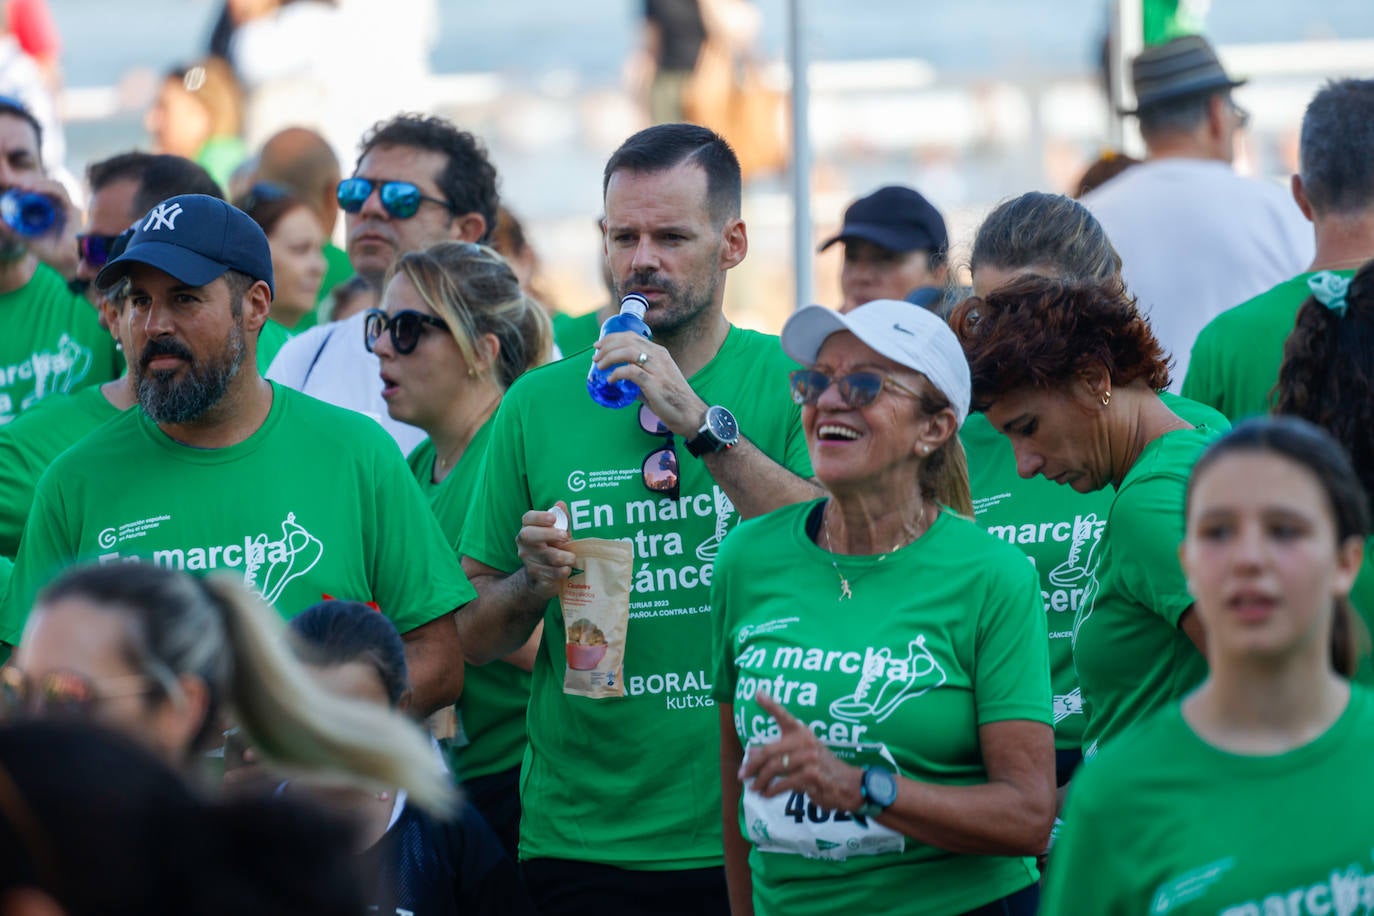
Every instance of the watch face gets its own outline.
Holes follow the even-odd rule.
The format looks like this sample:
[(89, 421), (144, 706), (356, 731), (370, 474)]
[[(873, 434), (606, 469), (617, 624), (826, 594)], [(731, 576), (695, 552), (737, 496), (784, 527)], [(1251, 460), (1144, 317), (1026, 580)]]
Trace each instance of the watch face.
[(732, 443), (738, 439), (738, 425), (732, 414), (723, 407), (713, 406), (707, 411), (706, 423), (713, 434), (722, 441)]
[(890, 806), (896, 799), (898, 790), (896, 776), (889, 771), (875, 766), (866, 770), (865, 775), (865, 787), (868, 797), (875, 803), (884, 807)]

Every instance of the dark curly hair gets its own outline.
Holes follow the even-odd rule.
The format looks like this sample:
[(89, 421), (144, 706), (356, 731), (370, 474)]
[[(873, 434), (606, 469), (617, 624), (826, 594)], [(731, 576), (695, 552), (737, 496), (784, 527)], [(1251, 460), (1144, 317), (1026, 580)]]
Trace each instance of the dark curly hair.
[(478, 242), (487, 243), (498, 222), (499, 195), (496, 169), (489, 160), (486, 148), (471, 132), (461, 130), (443, 117), (401, 114), (388, 121), (376, 124), (363, 138), (356, 167), (361, 165), (362, 160), (373, 148), (401, 146), (439, 153), (446, 157), (446, 164), (435, 181), (456, 215), (477, 212), (486, 221), (486, 233)]
[(972, 408), (982, 410), (1013, 389), (1029, 388), (1045, 390), (1061, 387), (1095, 364), (1105, 367), (1113, 385), (1126, 385), (1141, 379), (1153, 390), (1165, 389), (1169, 382), (1168, 357), (1121, 281), (1115, 278), (1093, 282), (1069, 282), (1034, 276), (1021, 277), (983, 298), (973, 297), (961, 303), (949, 320), (965, 351), (972, 377)]
[(1347, 312), (1343, 317), (1310, 296), (1299, 309), (1295, 326), (1285, 345), (1284, 356), (1274, 394), (1274, 413), (1299, 416), (1327, 430), (1347, 451), (1366, 491), (1374, 493), (1374, 260), (1357, 272), (1347, 291)]

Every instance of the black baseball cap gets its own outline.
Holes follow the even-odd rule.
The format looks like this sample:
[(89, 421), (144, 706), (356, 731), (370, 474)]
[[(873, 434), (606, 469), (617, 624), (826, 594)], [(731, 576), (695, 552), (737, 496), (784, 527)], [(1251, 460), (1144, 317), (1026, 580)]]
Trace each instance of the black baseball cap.
[(146, 264), (164, 272), (191, 286), (204, 286), (232, 269), (266, 283), (275, 295), (270, 246), (261, 227), (242, 211), (222, 200), (202, 194), (186, 194), (164, 200), (153, 208), (137, 223), (123, 253), (109, 261), (97, 275), (96, 286), (103, 290), (127, 275), (132, 264)]
[(948, 236), (944, 220), (936, 208), (918, 192), (907, 186), (884, 186), (873, 193), (856, 201), (845, 211), (844, 222), (840, 232), (820, 246), (820, 252), (841, 241), (864, 240), (890, 250), (904, 252), (917, 250), (942, 251), (948, 249)]

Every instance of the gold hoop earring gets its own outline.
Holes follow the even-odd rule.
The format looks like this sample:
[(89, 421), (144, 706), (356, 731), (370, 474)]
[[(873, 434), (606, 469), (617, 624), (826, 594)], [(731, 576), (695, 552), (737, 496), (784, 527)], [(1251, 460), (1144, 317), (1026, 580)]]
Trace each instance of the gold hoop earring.
[(1101, 403), (1104, 408), (1109, 406), (1112, 398), (1112, 394), (1110, 390), (1105, 390), (1101, 396)]

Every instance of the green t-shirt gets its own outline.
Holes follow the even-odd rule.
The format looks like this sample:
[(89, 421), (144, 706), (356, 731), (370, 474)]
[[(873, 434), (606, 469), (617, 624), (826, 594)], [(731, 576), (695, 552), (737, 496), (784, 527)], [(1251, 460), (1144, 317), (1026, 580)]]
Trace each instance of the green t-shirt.
[[(1193, 346), (1187, 374), (1182, 387), (1182, 395), (1215, 407), (1234, 421), (1248, 416), (1267, 413), (1272, 406), (1271, 392), (1278, 380), (1285, 344), (1294, 327), (1299, 308), (1311, 294), (1306, 280), (1315, 274), (1309, 272), (1297, 276), (1217, 316), (1203, 328)], [(1352, 277), (1354, 270), (1334, 271), (1341, 276)]]
[[(554, 857), (653, 871), (721, 865), (717, 714), (710, 694), (711, 582), (718, 545), (739, 518), (729, 498), (679, 440), (680, 498), (674, 501), (648, 492), (641, 479), (644, 458), (666, 441), (641, 430), (636, 409), (610, 410), (593, 402), (584, 387), (590, 353), (528, 371), (512, 385), (497, 411), (480, 492), (463, 534), (462, 554), (507, 573), (521, 568), (515, 542), (524, 511), (549, 508), (562, 499), (569, 505), (573, 538), (620, 538), (633, 544), (635, 561), (624, 663), (625, 697), (595, 699), (563, 693), (566, 635), (560, 602), (550, 601), (545, 617), (545, 636), (534, 667), (527, 724), (529, 744), (522, 771), (521, 858)], [(744, 437), (795, 474), (811, 476), (799, 410), (788, 395), (787, 374), (794, 367), (773, 337), (733, 327), (716, 356), (688, 380), (702, 400), (730, 408)]]
[(120, 375), (124, 364), (111, 335), (100, 327), (96, 310), (83, 296), (73, 293), (58, 273), (41, 262), (26, 286), (0, 295), (0, 425), (9, 423), (40, 400), (52, 394), (68, 393), (90, 384), (107, 381)]
[[(525, 719), (530, 693), (530, 673), (500, 660), (481, 666), (467, 665), (462, 696), (456, 708), (460, 728), (458, 736), (448, 746), (451, 769), (463, 781), (519, 767), (525, 750)], [(458, 463), (440, 484), (433, 483), (432, 475), (435, 451), (432, 441), (426, 438), (408, 457), (409, 466), (427, 497), (456, 556), (464, 524), (481, 476), (482, 463), (494, 422), (490, 418), (477, 430)]]
[(1097, 550), (1097, 566), (1085, 584), (1088, 590), (1074, 622), (1074, 654), (1086, 718), (1083, 737), (1084, 757), (1091, 757), (1112, 738), (1153, 711), (1183, 695), (1201, 681), (1207, 670), (1206, 660), (1178, 624), (1193, 603), (1176, 553), (1185, 528), (1184, 501), (1187, 481), (1193, 465), (1219, 432), (1204, 428), (1171, 431), (1147, 444), (1117, 490)]
[[(1084, 495), (1039, 476), (1029, 479), (1020, 478), (1009, 438), (994, 429), (981, 412), (969, 415), (960, 433), (966, 452), (976, 522), (989, 532), (1020, 547), (1039, 571), (1048, 627), (1057, 749), (1080, 750), (1085, 719), (1073, 656), (1073, 621), (1087, 593), (1098, 546), (1116, 490), (1110, 487)], [(1162, 391), (1161, 400), (1180, 417), (1197, 426), (1225, 431), (1230, 425), (1220, 413), (1204, 405)]]
[(403, 634), (451, 611), (476, 596), (392, 439), (373, 420), (273, 384), (273, 405), (263, 425), (243, 442), (221, 449), (196, 449), (172, 440), (138, 408), (125, 412), (67, 450), (40, 479), (9, 592), (0, 611), (0, 640), (12, 644), (19, 640), (34, 594), (62, 567), (80, 559), (108, 563), (136, 559), (196, 573), (232, 570), (288, 619), (324, 597), (376, 602)]
[(1041, 912), (1050, 916), (1215, 916), (1299, 916), (1303, 914), (1366, 914), (1374, 912), (1374, 794), (1368, 787), (1369, 760), (1374, 759), (1374, 693), (1354, 685), (1348, 707), (1330, 729), (1306, 745), (1276, 756), (1246, 756), (1223, 751), (1203, 741), (1188, 725), (1178, 705), (1169, 706), (1114, 744), (1075, 777), (1068, 799), (1063, 831), (1051, 855)]
[(12, 423), (0, 428), (0, 513), (0, 555), (14, 558), (33, 501), (35, 486), (45, 470), (66, 449), (120, 413), (101, 393), (103, 383), (89, 386), (71, 394), (50, 397)]
[[(713, 698), (732, 706), (737, 734), (744, 748), (777, 739), (777, 724), (754, 698), (764, 688), (845, 760), (856, 766), (884, 761), (908, 778), (955, 786), (985, 783), (988, 777), (979, 748), (979, 726), (1008, 719), (1051, 723), (1049, 664), (1037, 577), (1020, 552), (954, 515), (942, 512), (921, 539), (886, 556), (841, 556), (823, 550), (807, 534), (807, 523), (824, 503), (792, 505), (743, 523), (727, 537), (719, 555), (712, 590), (715, 619)], [(963, 913), (1028, 886), (1039, 877), (1031, 858), (959, 855), (903, 837), (878, 822), (819, 808), (803, 794), (766, 799), (746, 788), (741, 801), (740, 832), (753, 843), (750, 858), (756, 912), (786, 914), (911, 911), (913, 899), (927, 916)], [(840, 573), (851, 583), (852, 599), (840, 600)]]
[(284, 344), (292, 337), (293, 333), (277, 322), (269, 318), (261, 329), (258, 341), (256, 360), (259, 374), (265, 376), (273, 360)]
[(583, 315), (571, 316), (565, 313), (555, 313), (552, 319), (555, 341), (562, 355), (566, 357), (592, 346), (599, 338), (601, 325), (597, 318), (597, 312), (594, 310)]

